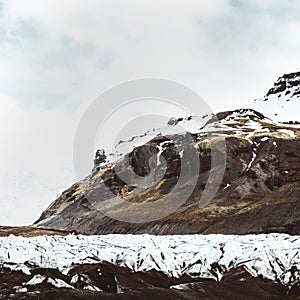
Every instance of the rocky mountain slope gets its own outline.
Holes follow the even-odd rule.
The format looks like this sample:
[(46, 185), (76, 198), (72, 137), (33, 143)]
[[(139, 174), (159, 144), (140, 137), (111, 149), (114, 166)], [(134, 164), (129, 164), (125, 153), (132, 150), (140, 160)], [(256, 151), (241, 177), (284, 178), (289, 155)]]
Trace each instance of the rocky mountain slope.
[[(204, 125), (200, 124), (199, 118), (193, 117), (170, 121), (167, 127), (175, 133), (160, 134), (145, 140), (143, 144), (135, 147), (119, 159), (102, 165), (83, 180), (75, 184), (67, 190), (45, 210), (34, 226), (44, 228), (74, 231), (87, 234), (118, 233), (186, 234), (197, 233), (232, 233), (236, 234), (255, 233), (282, 232), (299, 235), (300, 227), (300, 216), (298, 212), (300, 207), (299, 171), (300, 167), (300, 130), (297, 126), (275, 123), (258, 112), (250, 109), (222, 112), (212, 116), (203, 116)], [(218, 184), (217, 192), (211, 201), (201, 203), (202, 195), (207, 192), (207, 185), (214, 181)], [(182, 204), (171, 213), (147, 222), (147, 216), (158, 215), (169, 207), (178, 203)], [(178, 126), (182, 121), (192, 134), (182, 131)], [(199, 169), (194, 162), (187, 154), (196, 152), (194, 159), (199, 160)], [(150, 205), (162, 199), (167, 202), (167, 206)], [(146, 204), (147, 209), (137, 210), (137, 204)], [(138, 214), (144, 222), (131, 222)], [(218, 183), (215, 174), (222, 174), (221, 179)], [(121, 204), (117, 197), (122, 197), (125, 201)], [(191, 194), (186, 192), (191, 187)], [(180, 203), (185, 196), (184, 203)]]

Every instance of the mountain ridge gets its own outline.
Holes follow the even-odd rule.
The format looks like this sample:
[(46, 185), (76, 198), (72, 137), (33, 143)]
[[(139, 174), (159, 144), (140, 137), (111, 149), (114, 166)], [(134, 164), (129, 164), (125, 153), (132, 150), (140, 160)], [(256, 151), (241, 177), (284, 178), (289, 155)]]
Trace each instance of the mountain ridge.
[[(173, 151), (171, 140), (183, 137), (184, 132), (166, 136), (158, 136), (140, 146), (136, 147), (122, 159), (104, 165), (99, 172), (94, 172), (82, 181), (75, 184), (50, 205), (35, 223), (34, 227), (70, 230), (87, 234), (118, 233), (184, 234), (189, 233), (227, 233), (238, 234), (272, 232), (299, 233), (300, 218), (297, 212), (300, 203), (297, 198), (300, 193), (298, 186), (300, 165), (300, 128), (275, 123), (260, 113), (250, 109), (239, 110), (219, 113), (207, 121), (205, 126), (192, 134), (194, 140), (188, 146), (196, 148), (200, 162), (199, 178), (193, 193), (182, 207), (170, 215), (159, 220), (142, 224), (128, 223), (112, 219), (93, 206), (88, 199), (90, 195), (97, 195), (100, 201), (109, 199), (105, 190), (107, 186), (114, 195), (120, 195), (129, 203), (156, 201), (161, 197), (165, 197), (177, 182), (175, 174), (180, 168), (180, 154)], [(218, 144), (221, 140), (225, 140), (227, 160), (225, 173), (218, 192), (212, 201), (205, 208), (199, 208), (197, 204), (208, 180), (211, 164), (211, 142)], [(147, 176), (150, 170), (149, 160), (153, 155), (157, 157), (152, 167), (159, 173), (161, 167), (160, 162), (162, 158), (169, 163), (165, 176), (156, 186), (143, 190), (128, 185), (115, 173), (114, 168), (126, 173), (127, 165), (141, 176)], [(280, 195), (289, 195), (290, 188), (294, 194), (282, 199)], [(261, 220), (253, 219), (255, 215), (261, 216)], [(278, 221), (278, 213), (285, 220)], [(166, 145), (166, 140), (170, 141), (164, 149), (162, 145)]]

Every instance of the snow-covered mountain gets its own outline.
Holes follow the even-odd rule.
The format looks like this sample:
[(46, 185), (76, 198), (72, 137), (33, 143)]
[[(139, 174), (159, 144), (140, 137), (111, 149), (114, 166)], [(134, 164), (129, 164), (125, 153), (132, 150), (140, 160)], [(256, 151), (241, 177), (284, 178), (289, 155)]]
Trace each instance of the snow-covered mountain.
[[(249, 139), (256, 135), (264, 134), (268, 133), (274, 136), (281, 136), (294, 137), (296, 133), (297, 129), (294, 130), (275, 121), (270, 118), (265, 117), (262, 113), (253, 109), (238, 109), (234, 111), (225, 112), (216, 114), (208, 114), (201, 116), (193, 116), (182, 118), (171, 118), (165, 126), (151, 131), (146, 132), (138, 136), (134, 136), (130, 140), (126, 141), (123, 140), (119, 142), (108, 156), (107, 162), (113, 162), (121, 158), (132, 151), (137, 147), (142, 146), (153, 139), (165, 136), (170, 136), (187, 132), (191, 134), (200, 136), (215, 135), (236, 136), (245, 137)], [(276, 131), (270, 130), (270, 125), (278, 127)]]
[[(286, 74), (278, 78), (273, 87), (269, 89), (265, 96), (259, 99), (255, 99), (248, 107), (259, 113), (260, 113), (269, 118), (268, 122), (272, 121), (276, 123), (288, 123), (296, 125), (300, 125), (299, 107), (300, 109), (300, 72), (293, 72), (295, 73)], [(134, 137), (127, 141), (121, 140), (119, 142), (108, 156), (108, 161), (114, 161), (133, 150), (133, 148), (144, 144), (157, 136), (162, 135), (162, 136), (181, 133), (186, 131), (192, 133), (208, 132), (213, 129), (215, 124), (211, 124), (211, 126), (206, 126), (208, 121), (214, 116), (211, 112), (202, 116), (193, 116), (182, 118), (171, 118), (165, 126), (151, 130)], [(237, 110), (236, 116), (231, 116), (231, 120), (234, 117), (237, 119), (239, 116), (243, 119), (243, 115), (251, 114), (249, 109), (247, 110), (243, 109)], [(226, 131), (230, 125), (227, 120), (222, 120), (224, 128), (220, 127)], [(247, 126), (252, 127), (248, 123)], [(229, 126), (226, 125), (227, 122)]]
[(296, 72), (294, 73), (286, 74), (278, 78), (273, 87), (269, 90), (265, 96), (259, 99), (254, 100), (253, 104), (250, 105), (250, 107), (264, 114), (274, 120), (279, 122), (283, 122), (300, 123), (300, 117), (299, 113), (300, 105), (300, 72)]
[(120, 140), (111, 151), (113, 152), (109, 154), (107, 158), (107, 162), (113, 162), (121, 158), (126, 154), (131, 152), (134, 148), (145, 144), (156, 137), (165, 136), (186, 132), (193, 133), (198, 133), (202, 131), (208, 121), (213, 117), (213, 113), (209, 113), (202, 116), (193, 116), (178, 118), (170, 118), (165, 126), (153, 129), (135, 136), (128, 140)]
[[(171, 118), (163, 127), (142, 133), (126, 141), (120, 141), (104, 162), (105, 154), (99, 150), (98, 164), (87, 177), (68, 188), (46, 209), (32, 227), (22, 229), (0, 229), (5, 237), (0, 238), (0, 297), (34, 297), (39, 294), (40, 299), (59, 299), (97, 299), (101, 296), (105, 299), (156, 299), (158, 295), (164, 295), (164, 299), (294, 299), (300, 295), (300, 183), (300, 124), (297, 111), (300, 98), (300, 72), (281, 76), (264, 98), (254, 101), (252, 108), (181, 118)], [(212, 175), (221, 173), (221, 178), (211, 200), (200, 206), (201, 200), (207, 186), (217, 180)], [(12, 236), (8, 233), (24, 235), (24, 231), (29, 236), (60, 233), (67, 236), (40, 236), (28, 238)], [(182, 204), (166, 215), (160, 215), (175, 202), (183, 200)], [(150, 206), (162, 200), (167, 201), (165, 206)], [(132, 214), (140, 217), (138, 223), (130, 219)], [(196, 154), (191, 161), (185, 157), (192, 152)], [(186, 186), (193, 188), (186, 198)], [(146, 204), (146, 209), (139, 209), (139, 204)], [(193, 165), (200, 165), (195, 173)], [(156, 218), (147, 220), (148, 215)]]
[[(201, 118), (203, 124), (195, 118), (170, 120), (162, 134), (152, 135), (144, 135), (142, 145), (127, 145), (131, 141), (120, 143), (128, 149), (120, 158), (103, 165), (96, 169), (88, 176), (68, 189), (45, 210), (34, 226), (51, 229), (74, 230), (81, 233), (95, 234), (114, 233), (145, 233), (168, 234), (207, 233), (248, 233), (283, 232), (293, 234), (299, 234), (300, 217), (297, 211), (299, 195), (300, 147), (300, 128), (275, 122), (256, 111), (249, 109), (239, 109)], [(172, 213), (157, 217), (166, 210), (154, 208), (146, 210), (148, 216), (157, 218), (152, 222), (146, 221), (146, 215), (139, 212), (134, 216), (145, 216), (138, 223), (129, 221), (126, 216), (131, 216), (136, 203), (145, 203), (162, 199), (172, 202), (185, 198), (186, 194), (183, 188), (173, 191), (179, 179), (182, 164), (188, 174), (180, 184), (184, 187), (192, 186), (193, 179), (199, 177), (190, 196), (182, 206)], [(211, 176), (212, 150), (219, 155), (213, 170), (222, 173), (215, 196), (204, 208), (199, 207), (201, 196), (206, 187), (207, 182), (214, 182), (215, 178)], [(199, 174), (193, 172), (194, 161), (181, 164), (185, 154), (184, 149), (194, 149), (199, 161)], [(114, 199), (119, 195), (126, 200), (122, 204)], [(188, 127), (191, 134), (182, 129), (181, 122)], [(147, 178), (148, 186), (140, 185), (143, 178)], [(107, 209), (105, 215), (100, 208), (104, 205)], [(132, 171), (139, 176), (134, 178)], [(149, 173), (154, 175), (148, 180)], [(131, 182), (125, 181), (129, 178)]]

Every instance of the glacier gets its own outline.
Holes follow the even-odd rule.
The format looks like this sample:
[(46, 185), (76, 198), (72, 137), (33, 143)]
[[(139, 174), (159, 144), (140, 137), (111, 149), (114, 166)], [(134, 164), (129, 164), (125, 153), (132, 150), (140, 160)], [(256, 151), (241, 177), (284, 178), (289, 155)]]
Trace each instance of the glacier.
[(232, 269), (242, 266), (253, 276), (258, 276), (275, 281), (290, 287), (299, 282), (300, 278), (300, 236), (272, 233), (273, 234), (243, 235), (222, 235), (218, 234), (206, 235), (171, 235), (167, 236), (141, 235), (120, 235), (116, 234), (88, 236), (71, 234), (66, 236), (48, 236), (26, 237), (14, 236), (0, 237), (0, 262), (3, 267), (22, 271), (30, 275), (30, 264), (45, 268), (56, 268), (65, 274), (75, 265), (90, 263), (107, 262), (128, 268), (135, 272), (140, 271), (145, 272), (151, 270), (161, 271), (171, 277), (177, 278), (185, 274), (195, 278), (209, 278), (220, 281), (225, 273)]

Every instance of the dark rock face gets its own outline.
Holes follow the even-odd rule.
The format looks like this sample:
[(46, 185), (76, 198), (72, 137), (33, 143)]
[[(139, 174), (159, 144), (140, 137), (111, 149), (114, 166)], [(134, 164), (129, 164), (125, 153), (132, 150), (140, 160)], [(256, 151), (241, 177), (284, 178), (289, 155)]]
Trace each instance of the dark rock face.
[[(266, 96), (268, 96), (272, 94), (276, 94), (282, 92), (283, 92), (289, 88), (300, 86), (300, 72), (293, 72), (295, 73), (286, 74), (281, 77), (274, 83), (274, 87), (269, 90)], [(298, 95), (300, 92), (300, 88), (295, 91), (294, 95)], [(291, 91), (287, 91), (286, 95), (287, 94), (291, 93)]]
[[(75, 266), (66, 274), (61, 273), (55, 269), (43, 269), (30, 265), (32, 275), (27, 275), (19, 271), (13, 271), (5, 265), (0, 268), (0, 299), (60, 299), (65, 300), (72, 299), (131, 299), (141, 299), (145, 300), (160, 299), (187, 299), (191, 300), (196, 299), (296, 299), (300, 296), (300, 290), (299, 285), (295, 285), (289, 289), (281, 284), (257, 277), (252, 277), (244, 268), (239, 267), (228, 272), (219, 282), (209, 279), (196, 279), (188, 276), (184, 276), (180, 278), (172, 278), (168, 277), (162, 273), (152, 270), (143, 273), (139, 272), (133, 273), (129, 269), (112, 265), (108, 263), (103, 263), (99, 264), (87, 264)], [(54, 285), (58, 283), (64, 283), (67, 287), (59, 287)], [(40, 280), (33, 280), (33, 278), (40, 278)]]
[[(281, 232), (300, 235), (300, 138), (300, 129), (272, 123), (261, 114), (250, 110), (240, 110), (233, 112), (226, 112), (218, 114), (211, 119), (203, 130), (192, 135), (192, 140), (186, 139), (185, 133), (168, 136), (158, 136), (144, 145), (137, 147), (117, 162), (105, 165), (99, 172), (95, 172), (82, 181), (75, 184), (66, 191), (45, 211), (34, 225), (36, 227), (64, 230), (87, 234), (124, 233), (173, 234), (214, 233), (235, 234)], [(97, 208), (118, 195), (133, 206), (114, 205), (110, 208), (113, 213), (130, 213), (136, 203), (150, 203), (163, 198), (179, 201), (183, 196), (179, 190), (173, 191), (183, 171), (186, 175), (180, 182), (182, 187), (190, 186), (196, 177), (197, 182), (192, 193), (181, 206), (172, 213), (158, 220), (145, 223), (136, 223), (119, 221), (104, 214)], [(199, 208), (199, 200), (205, 189), (208, 180), (214, 180), (209, 177), (212, 167), (212, 144), (216, 152), (226, 156), (226, 168), (221, 184), (214, 198), (204, 207)], [(198, 173), (193, 173), (193, 161), (183, 159), (184, 155), (177, 149), (179, 143), (186, 152), (196, 150), (200, 162)], [(218, 145), (222, 137), (226, 143), (226, 154)], [(139, 185), (147, 177), (147, 187)], [(222, 168), (221, 163), (215, 165), (214, 169)], [(209, 126), (213, 128), (205, 132)], [(158, 213), (154, 209), (153, 214)], [(292, 135), (286, 133), (291, 131)]]
[(100, 169), (100, 165), (105, 163), (107, 159), (107, 157), (105, 153), (104, 149), (98, 149), (95, 154), (94, 165), (94, 169), (95, 171), (99, 171)]

